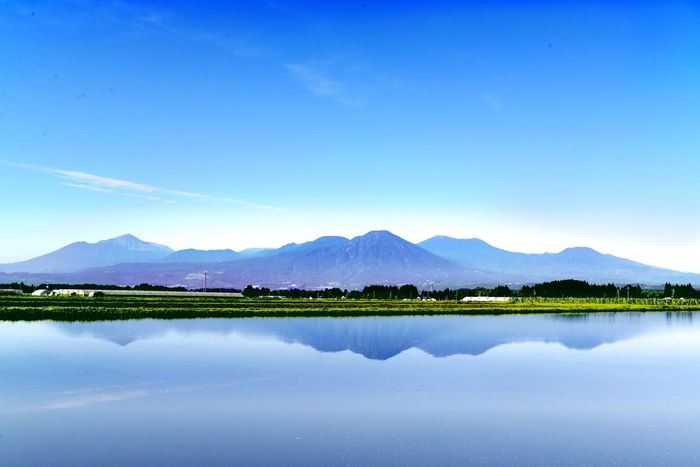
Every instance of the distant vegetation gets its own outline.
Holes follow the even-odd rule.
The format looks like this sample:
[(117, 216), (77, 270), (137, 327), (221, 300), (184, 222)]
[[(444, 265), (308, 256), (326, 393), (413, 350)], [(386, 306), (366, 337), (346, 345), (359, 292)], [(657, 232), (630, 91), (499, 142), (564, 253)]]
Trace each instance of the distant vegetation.
[(628, 285), (619, 287), (614, 284), (600, 285), (590, 284), (584, 281), (572, 280), (562, 280), (542, 283), (531, 286), (524, 286), (513, 295), (518, 297), (571, 298), (617, 298), (634, 299), (683, 298), (687, 299), (700, 298), (700, 292), (694, 289), (691, 284), (682, 285), (666, 283), (663, 290), (652, 290), (644, 289), (639, 285)]
[(69, 289), (92, 290), (134, 290), (157, 291), (187, 291), (186, 287), (170, 287), (146, 284), (141, 284), (133, 286), (128, 286), (106, 285), (90, 283), (77, 284), (55, 283), (36, 285), (29, 285), (22, 283), (13, 282), (9, 284), (0, 284), (0, 289), (13, 289), (17, 290), (21, 289), (23, 293), (31, 293), (37, 290), (49, 288), (52, 289)]
[(431, 298), (437, 300), (459, 300), (465, 297), (482, 296), (486, 297), (545, 298), (604, 298), (619, 299), (700, 298), (700, 291), (693, 288), (691, 284), (682, 285), (666, 283), (663, 290), (644, 289), (639, 285), (631, 285), (618, 286), (614, 284), (598, 285), (578, 280), (562, 280), (524, 286), (514, 291), (505, 285), (489, 288), (482, 287), (435, 290), (420, 290), (414, 285), (393, 286), (379, 285), (366, 286), (361, 290), (342, 290), (338, 288), (329, 288), (321, 290), (271, 290), (267, 288), (254, 288), (250, 286), (243, 290), (243, 295), (250, 298), (275, 296), (289, 298), (310, 298), (372, 300), (398, 300), (422, 298)]
[[(410, 300), (414, 299), (459, 300), (465, 297), (477, 297), (552, 298), (599, 298), (622, 299), (652, 299), (667, 298), (700, 299), (700, 292), (690, 284), (683, 285), (666, 283), (663, 289), (654, 290), (644, 289), (639, 285), (618, 286), (612, 283), (601, 285), (570, 279), (523, 286), (519, 289), (511, 290), (506, 284), (491, 288), (482, 287), (434, 290), (419, 290), (417, 286), (409, 284), (399, 286), (379, 285), (366, 286), (361, 290), (352, 290), (333, 288), (307, 290), (303, 289), (273, 289), (248, 286), (244, 289), (206, 288), (211, 292), (241, 292), (247, 298), (327, 299), (372, 300)], [(164, 291), (187, 291), (186, 287), (169, 287), (153, 285), (145, 283), (133, 286), (121, 286), (86, 283), (84, 284), (49, 284), (50, 289), (127, 290)], [(28, 293), (48, 287), (44, 285), (27, 285), (23, 283), (0, 284), (0, 289), (13, 289)]]
[(506, 314), (613, 312), (646, 311), (691, 312), (700, 310), (700, 299), (666, 299), (566, 298), (518, 297), (506, 302), (466, 302), (450, 300), (432, 301), (313, 299), (242, 299), (199, 297), (178, 297), (108, 296), (97, 298), (74, 296), (2, 296), (0, 300), (0, 320), (9, 321), (55, 320), (60, 321), (94, 321), (150, 318), (155, 319), (273, 317), (340, 317), (430, 315), (483, 315)]

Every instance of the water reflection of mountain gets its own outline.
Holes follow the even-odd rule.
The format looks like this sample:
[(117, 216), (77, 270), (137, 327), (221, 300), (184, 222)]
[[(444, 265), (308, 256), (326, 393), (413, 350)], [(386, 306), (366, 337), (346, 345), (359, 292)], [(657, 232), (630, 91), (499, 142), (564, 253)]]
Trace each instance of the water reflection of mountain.
[(164, 337), (170, 333), (187, 336), (198, 334), (241, 336), (249, 338), (269, 338), (288, 343), (299, 343), (323, 352), (337, 352), (349, 350), (370, 359), (383, 360), (393, 357), (410, 348), (418, 348), (436, 357), (460, 354), (478, 355), (505, 343), (533, 341), (560, 344), (573, 349), (591, 349), (599, 345), (633, 337), (665, 323), (665, 318), (656, 314), (625, 313), (609, 314), (598, 313), (579, 315), (546, 315), (406, 317), (239, 319), (141, 320), (81, 323), (51, 323), (63, 333), (75, 336), (91, 336), (124, 345), (140, 340)]

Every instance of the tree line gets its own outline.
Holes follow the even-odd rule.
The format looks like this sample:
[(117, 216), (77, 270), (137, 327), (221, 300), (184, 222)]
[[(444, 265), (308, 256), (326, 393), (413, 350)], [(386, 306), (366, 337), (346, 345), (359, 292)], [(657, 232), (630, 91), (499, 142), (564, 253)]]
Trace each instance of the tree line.
[[(207, 288), (209, 292), (240, 292), (247, 298), (271, 297), (309, 299), (403, 300), (422, 299), (447, 300), (461, 300), (461, 298), (483, 296), (488, 297), (559, 298), (650, 298), (700, 299), (700, 290), (696, 290), (691, 284), (676, 284), (666, 283), (663, 290), (655, 290), (643, 289), (640, 285), (590, 284), (586, 281), (569, 279), (526, 285), (516, 290), (511, 290), (508, 285), (501, 285), (491, 288), (482, 287), (433, 290), (421, 290), (413, 284), (395, 285), (369, 285), (360, 290), (352, 290), (336, 288), (312, 289), (272, 289), (265, 287), (254, 287), (250, 285), (243, 289)], [(78, 284), (66, 284), (57, 283), (48, 285), (50, 289), (88, 289), (121, 290), (174, 291), (188, 291), (185, 287), (167, 287), (144, 283), (132, 286), (103, 285), (90, 283)], [(9, 284), (0, 284), (0, 289), (20, 290), (24, 293), (31, 293), (39, 289), (47, 288), (47, 284), (35, 285), (14, 282)]]
[(415, 285), (407, 284), (399, 286), (381, 285), (366, 286), (361, 290), (342, 290), (338, 288), (329, 288), (316, 290), (290, 289), (272, 290), (268, 288), (256, 288), (249, 285), (242, 292), (244, 296), (252, 298), (261, 297), (307, 298), (383, 300), (427, 299), (444, 300), (460, 300), (466, 297), (488, 297), (559, 298), (618, 298), (622, 299), (643, 298), (700, 298), (700, 292), (691, 285), (665, 284), (664, 290), (643, 289), (639, 284), (616, 285), (612, 283), (606, 284), (590, 284), (586, 281), (569, 279), (527, 285), (515, 290), (510, 289), (508, 285), (501, 285), (491, 288), (482, 287), (433, 290), (420, 290)]
[(590, 284), (586, 281), (574, 280), (561, 280), (541, 283), (530, 286), (524, 286), (512, 295), (522, 297), (565, 298), (620, 298), (624, 299), (641, 298), (700, 298), (700, 291), (694, 289), (692, 284), (682, 285), (666, 283), (663, 290), (643, 289), (640, 284), (635, 285), (629, 284), (622, 286), (618, 286), (612, 283), (606, 284)]
[(31, 293), (37, 290), (44, 289), (49, 289), (53, 290), (60, 289), (70, 289), (91, 290), (95, 289), (106, 290), (136, 290), (159, 291), (187, 291), (188, 289), (182, 286), (174, 287), (161, 286), (144, 283), (132, 286), (128, 286), (109, 285), (89, 283), (78, 284), (56, 283), (45, 283), (37, 285), (27, 284), (23, 282), (15, 282), (7, 284), (0, 284), (0, 289), (5, 289), (20, 290), (24, 293)]

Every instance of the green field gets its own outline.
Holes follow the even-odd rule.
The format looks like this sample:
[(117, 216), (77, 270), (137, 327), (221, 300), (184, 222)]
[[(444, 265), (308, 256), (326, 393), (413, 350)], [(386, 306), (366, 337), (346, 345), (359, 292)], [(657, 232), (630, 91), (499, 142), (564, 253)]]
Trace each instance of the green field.
[(12, 321), (25, 320), (90, 321), (150, 318), (167, 319), (210, 317), (318, 317), (389, 316), (412, 315), (480, 315), (503, 314), (605, 312), (630, 311), (641, 312), (648, 311), (686, 312), (700, 310), (700, 300), (626, 299), (577, 298), (563, 299), (529, 299), (515, 298), (508, 302), (484, 302), (371, 300), (276, 300), (212, 298), (146, 297), (58, 297), (2, 296), (0, 300), (0, 320)]

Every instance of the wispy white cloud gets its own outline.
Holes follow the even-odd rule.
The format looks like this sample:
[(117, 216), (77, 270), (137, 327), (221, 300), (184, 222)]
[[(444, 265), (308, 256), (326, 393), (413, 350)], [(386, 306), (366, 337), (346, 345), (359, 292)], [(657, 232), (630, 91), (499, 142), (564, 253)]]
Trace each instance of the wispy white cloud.
[[(98, 392), (102, 392), (113, 389), (117, 388), (124, 389), (124, 385), (111, 385), (109, 386), (93, 386), (64, 391), (62, 391), (51, 393), (54, 395), (64, 396), (69, 395), (85, 394)], [(142, 387), (147, 386), (151, 383), (141, 382), (143, 383), (138, 383), (129, 385), (127, 386), (136, 387)]]
[(259, 209), (265, 209), (287, 211), (287, 209), (254, 203), (227, 197), (214, 196), (198, 193), (166, 189), (150, 185), (124, 180), (105, 177), (78, 171), (65, 170), (22, 163), (17, 163), (6, 161), (0, 161), (3, 165), (44, 173), (52, 174), (75, 183), (63, 183), (63, 185), (97, 192), (124, 195), (135, 195), (154, 200), (163, 200), (156, 195), (182, 197), (201, 201), (224, 202), (244, 205)]
[(65, 178), (88, 184), (94, 187), (112, 189), (131, 191), (152, 193), (153, 192), (162, 191), (155, 187), (151, 186), (122, 180), (103, 177), (82, 172), (53, 169), (47, 169), (48, 172), (57, 174)]
[(483, 95), (484, 102), (491, 106), (493, 109), (498, 110), (500, 109), (501, 103), (500, 99), (492, 94), (488, 92)]
[(316, 95), (322, 97), (337, 96), (342, 92), (342, 88), (339, 82), (327, 78), (316, 72), (312, 71), (309, 66), (298, 64), (288, 64), (284, 66), (292, 75), (296, 79), (304, 85), (312, 92)]
[[(232, 382), (216, 384), (201, 384), (154, 388), (154, 387), (142, 389), (135, 387), (115, 391), (110, 388), (97, 388), (93, 387), (57, 393), (54, 395), (63, 395), (68, 397), (60, 398), (49, 402), (17, 408), (17, 412), (30, 412), (50, 410), (61, 410), (138, 398), (148, 397), (154, 395), (173, 394), (208, 389), (228, 387), (244, 384), (269, 380), (273, 378), (267, 377), (265, 378), (254, 378)], [(148, 386), (148, 383), (141, 383), (133, 386)]]
[[(360, 105), (363, 100), (359, 98), (357, 86), (352, 86), (348, 84), (352, 77), (357, 74), (355, 67), (346, 67), (334, 60), (330, 60), (323, 62), (316, 62), (308, 64), (303, 64), (295, 63), (285, 64), (284, 67), (294, 79), (318, 97), (331, 98), (341, 103), (353, 106)], [(343, 81), (331, 78), (333, 74), (345, 76), (347, 80)]]
[(60, 185), (67, 186), (77, 188), (86, 189), (90, 191), (100, 192), (105, 193), (115, 193), (111, 190), (97, 187), (79, 184), (71, 183), (63, 183)]
[(95, 394), (88, 397), (83, 397), (64, 400), (51, 403), (38, 407), (41, 410), (56, 410), (72, 408), (108, 402), (113, 402), (141, 397), (145, 397), (151, 394), (150, 392), (142, 390), (136, 390), (134, 391), (129, 391), (101, 394)]
[(232, 37), (230, 33), (224, 33), (220, 31), (197, 31), (181, 25), (177, 26), (177, 15), (164, 10), (156, 10), (139, 5), (121, 1), (114, 4), (118, 10), (133, 22), (135, 27), (140, 28), (144, 27), (149, 30), (157, 30), (189, 41), (198, 42), (216, 47), (238, 56), (251, 57), (260, 55), (260, 49), (248, 43), (242, 36)]
[(124, 196), (131, 196), (158, 201), (163, 201), (169, 203), (173, 203), (174, 201), (153, 196), (141, 195), (136, 194), (132, 193), (115, 191), (114, 190), (76, 183), (61, 183), (62, 186), (66, 186), (75, 188), (84, 189), (89, 191), (114, 194)]
[(370, 98), (388, 90), (396, 91), (404, 87), (404, 84), (393, 76), (378, 72), (368, 63), (360, 57), (353, 56), (353, 54), (328, 54), (327, 59), (298, 63), (288, 63), (283, 65), (292, 78), (318, 97), (331, 99), (350, 106), (362, 106)]
[[(45, 2), (41, 9), (41, 15), (36, 15), (32, 20), (49, 27), (74, 30), (98, 28), (118, 32), (129, 37), (163, 34), (221, 49), (236, 56), (253, 57), (261, 55), (261, 49), (250, 43), (244, 33), (237, 31), (233, 33), (229, 30), (224, 31), (195, 29), (190, 26), (192, 22), (177, 9), (165, 4), (161, 5), (147, 5), (142, 2), (117, 0), (104, 2), (98, 2), (87, 0), (72, 0), (68, 2)], [(19, 5), (16, 9), (20, 14), (29, 15), (32, 9), (21, 2), (14, 2)], [(73, 5), (69, 15), (62, 3), (68, 3)]]

